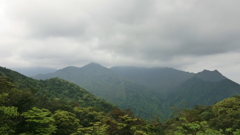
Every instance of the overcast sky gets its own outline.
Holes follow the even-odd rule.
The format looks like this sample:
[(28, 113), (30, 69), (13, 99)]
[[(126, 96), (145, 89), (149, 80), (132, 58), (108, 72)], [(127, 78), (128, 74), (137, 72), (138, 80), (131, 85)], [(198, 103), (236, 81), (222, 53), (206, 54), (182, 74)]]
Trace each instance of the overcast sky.
[(0, 0), (0, 65), (8, 68), (31, 67), (41, 67), (62, 68), (68, 66), (82, 66), (90, 62), (96, 62), (106, 67), (119, 66), (169, 67), (195, 73), (205, 69), (212, 70), (216, 69), (229, 78), (236, 82), (240, 83), (240, 0), (129, 0), (125, 1), (121, 0)]

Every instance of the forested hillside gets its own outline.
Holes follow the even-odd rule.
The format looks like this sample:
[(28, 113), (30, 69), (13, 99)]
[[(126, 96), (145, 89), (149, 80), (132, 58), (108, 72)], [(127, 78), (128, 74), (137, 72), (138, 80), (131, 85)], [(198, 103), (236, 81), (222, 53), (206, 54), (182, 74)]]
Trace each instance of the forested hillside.
[[(35, 82), (29, 83), (31, 79), (23, 76), (13, 71), (1, 67), (0, 78), (0, 133), (3, 135), (71, 135), (166, 135), (182, 135), (186, 134), (197, 135), (203, 135), (207, 134), (216, 135), (222, 135), (226, 134), (231, 135), (240, 135), (240, 97), (238, 96), (227, 98), (211, 106), (201, 105), (194, 106), (194, 108), (190, 109), (174, 107), (174, 112), (170, 119), (164, 121), (163, 123), (156, 118), (149, 121), (136, 117), (129, 109), (123, 111), (117, 108), (112, 108), (112, 110), (105, 106), (108, 110), (103, 111), (95, 105), (97, 98), (83, 98), (81, 102), (70, 100), (69, 96), (73, 97), (73, 95), (65, 93), (67, 95), (64, 99), (59, 98), (58, 99), (54, 93), (48, 93), (58, 87), (60, 95), (68, 90), (68, 92), (72, 92), (72, 89), (76, 89), (77, 86), (59, 79), (56, 82), (55, 79), (47, 80), (47, 83), (43, 85), (43, 81), (37, 81), (39, 86), (36, 87), (29, 87)], [(36, 88), (41, 88), (40, 86), (51, 86), (52, 87), (45, 87), (46, 91)], [(110, 104), (99, 102), (96, 104), (103, 104), (110, 105)], [(66, 87), (66, 85), (72, 85), (76, 87)], [(84, 90), (80, 91), (75, 93), (84, 93)], [(97, 106), (102, 108), (102, 105)], [(59, 88), (64, 87), (63, 90)], [(86, 91), (84, 95), (88, 94)]]
[(171, 68), (150, 68), (132, 67), (112, 67), (111, 70), (131, 80), (140, 84), (142, 84), (150, 88), (156, 92), (160, 94), (165, 96), (166, 93), (174, 88), (183, 82), (194, 76), (194, 73), (191, 73), (178, 70)]
[[(58, 78), (53, 78), (46, 80), (37, 80), (27, 77), (9, 69), (4, 68), (0, 66), (0, 75), (6, 77), (7, 77), (15, 84), (17, 89), (25, 89), (33, 92), (37, 94), (36, 95), (40, 94), (44, 94), (45, 97), (63, 101), (71, 101), (79, 103), (82, 107), (86, 107), (90, 106), (92, 107), (96, 107), (102, 110), (103, 111), (108, 112), (114, 108), (114, 105), (111, 104), (95, 96), (84, 89), (75, 84), (66, 81)], [(48, 102), (47, 100), (43, 100), (40, 102)]]
[(161, 107), (160, 103), (162, 103), (162, 99), (160, 95), (153, 91), (149, 88), (143, 85), (129, 80), (119, 75), (113, 71), (100, 65), (96, 63), (91, 63), (81, 68), (73, 67), (67, 67), (56, 72), (49, 74), (44, 75), (40, 75), (33, 77), (36, 79), (48, 79), (54, 77), (58, 77), (74, 83), (84, 88), (95, 95), (106, 100), (107, 101), (118, 106), (119, 108), (124, 109), (130, 108), (138, 115), (145, 118), (150, 118), (153, 116), (164, 116), (161, 113)]
[(211, 105), (231, 96), (240, 94), (240, 88), (238, 84), (230, 80), (224, 76), (217, 70), (212, 71), (204, 70), (196, 74), (182, 71), (170, 68), (151, 68), (129, 67), (113, 67), (109, 69), (96, 63), (91, 63), (80, 68), (76, 67), (67, 67), (50, 74), (34, 76), (37, 79), (48, 79), (54, 77), (58, 77), (69, 81), (79, 85), (97, 96), (104, 99), (109, 102), (116, 105), (122, 109), (130, 108), (137, 114), (144, 118), (150, 118), (153, 116), (157, 116), (163, 119), (169, 118), (171, 114), (171, 108), (174, 104), (180, 106), (186, 103), (186, 107), (192, 107), (195, 105)]
[(239, 135), (240, 133), (240, 96), (234, 96), (230, 98), (227, 98), (219, 102), (218, 102), (211, 106), (201, 105), (197, 105), (192, 109), (183, 109), (176, 111), (175, 115), (164, 124), (163, 128), (165, 132), (165, 134), (172, 135)]
[[(47, 82), (51, 84), (52, 87), (47, 87), (45, 92), (38, 88), (41, 86), (35, 87), (29, 87), (15, 82), (29, 82), (28, 78), (19, 76), (16, 72), (3, 68), (1, 68), (0, 81), (0, 131), (1, 135), (85, 135), (89, 134), (100, 135), (123, 135), (130, 134), (128, 135), (139, 134), (162, 134), (163, 130), (161, 129), (159, 121), (148, 122), (135, 116), (130, 110), (123, 111), (105, 102), (100, 100), (95, 97), (89, 98), (88, 93), (82, 93), (84, 90), (76, 92), (75, 94), (79, 93), (88, 96), (85, 98), (81, 96), (77, 97), (82, 100), (80, 102), (69, 100), (72, 98), (67, 96), (63, 98), (56, 98), (55, 93), (51, 93), (52, 89), (64, 87), (65, 88), (59, 90), (60, 95), (68, 90), (71, 92), (79, 86), (74, 85), (75, 87), (66, 87), (66, 85), (72, 85), (72, 84), (59, 79), (59, 81), (52, 80)], [(5, 77), (11, 73), (11, 77)], [(43, 82), (39, 82), (40, 86)], [(46, 84), (44, 85), (48, 86), (50, 85)]]
[(239, 95), (240, 93), (240, 85), (230, 80), (217, 71), (209, 71), (205, 70), (203, 71), (198, 73), (183, 83), (179, 85), (174, 89), (170, 91), (167, 97), (167, 102), (171, 105), (182, 104), (180, 103), (186, 102), (188, 107), (192, 107), (195, 105), (211, 105), (226, 98), (230, 97), (234, 95)]
[(204, 81), (198, 78), (194, 77), (185, 82), (172, 91), (171, 92), (168, 97), (168, 103), (171, 103), (171, 105), (182, 104), (180, 103), (187, 102), (187, 107), (192, 107), (195, 105), (201, 105), (199, 104), (206, 105), (211, 105), (219, 101), (231, 96), (240, 94), (240, 85), (228, 79), (220, 80), (222, 81), (216, 82)]
[(172, 106), (179, 106), (177, 107), (183, 106), (187, 108), (193, 108), (195, 104), (196, 105), (211, 105), (224, 99), (230, 97), (234, 95), (240, 95), (240, 85), (232, 81), (225, 77), (220, 73), (217, 70), (213, 71), (204, 70), (204, 71), (198, 73), (193, 76), (193, 77), (182, 83), (169, 92), (166, 99), (162, 105), (163, 111), (163, 112), (167, 118), (170, 116), (169, 111), (169, 109), (170, 111)]

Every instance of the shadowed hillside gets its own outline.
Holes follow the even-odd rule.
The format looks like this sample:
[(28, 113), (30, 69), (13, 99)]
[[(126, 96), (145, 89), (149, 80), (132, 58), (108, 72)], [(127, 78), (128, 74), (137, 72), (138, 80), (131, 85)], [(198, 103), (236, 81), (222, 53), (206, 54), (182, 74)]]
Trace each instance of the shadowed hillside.
[(149, 118), (153, 116), (158, 116), (163, 115), (160, 113), (161, 107), (161, 100), (160, 95), (157, 94), (149, 88), (143, 85), (129, 80), (125, 78), (111, 70), (100, 65), (96, 63), (91, 63), (87, 65), (80, 68), (74, 67), (67, 67), (50, 74), (42, 75), (35, 76), (34, 78), (39, 79), (48, 79), (54, 77), (58, 77), (67, 80), (76, 84), (86, 89), (90, 92), (99, 97), (105, 99), (105, 100), (118, 106), (119, 108), (124, 109), (131, 108), (136, 114), (146, 118), (147, 117)]
[(238, 84), (230, 80), (224, 76), (217, 70), (211, 71), (205, 70), (196, 74), (182, 71), (170, 68), (149, 68), (127, 67), (115, 67), (108, 69), (96, 63), (91, 63), (80, 68), (74, 67), (67, 67), (50, 74), (34, 76), (37, 79), (46, 79), (54, 77), (58, 77), (77, 84), (97, 96), (106, 100), (107, 101), (116, 105), (122, 109), (130, 108), (138, 114), (145, 118), (151, 115), (156, 115), (165, 118), (169, 117), (171, 113), (171, 105), (180, 105), (186, 102), (189, 108), (200, 104), (207, 105), (211, 105), (217, 102), (233, 95), (240, 94), (240, 88)]

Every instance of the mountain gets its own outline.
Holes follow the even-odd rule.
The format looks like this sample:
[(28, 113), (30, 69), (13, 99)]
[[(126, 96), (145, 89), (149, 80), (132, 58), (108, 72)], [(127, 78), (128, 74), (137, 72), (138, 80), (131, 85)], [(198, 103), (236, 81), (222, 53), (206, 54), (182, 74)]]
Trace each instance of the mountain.
[(236, 83), (225, 77), (219, 72), (217, 70), (211, 71), (204, 70), (204, 71), (198, 73), (191, 78), (179, 85), (168, 94), (165, 107), (175, 105), (179, 105), (185, 102), (187, 103), (187, 107), (192, 107), (195, 105), (211, 105), (224, 99), (230, 97), (234, 95), (240, 95), (240, 85)]
[(0, 67), (0, 133), (6, 135), (24, 134), (60, 135), (81, 135), (88, 134), (115, 135), (130, 134), (128, 135), (139, 134), (163, 134), (163, 130), (160, 121), (152, 122), (151, 123), (134, 115), (130, 110), (125, 110), (123, 111), (108, 103), (94, 96), (85, 90), (74, 84), (58, 78), (54, 78), (47, 80), (40, 80), (40, 81), (29, 78), (10, 69)]
[(156, 91), (157, 92), (164, 93), (162, 92), (167, 92), (170, 90), (171, 90), (181, 83), (192, 77), (195, 74), (178, 70), (171, 68), (150, 68), (130, 67), (112, 67), (110, 69), (123, 76), (133, 81), (144, 85)]
[(17, 89), (30, 89), (31, 91), (35, 91), (40, 94), (43, 94), (49, 97), (59, 99), (63, 101), (71, 101), (79, 103), (82, 107), (95, 107), (100, 109), (103, 111), (108, 112), (112, 110), (115, 106), (95, 96), (84, 89), (75, 84), (69, 82), (58, 78), (53, 78), (45, 80), (36, 80), (25, 76), (19, 73), (12, 70), (6, 68), (0, 67), (0, 76), (2, 76), (10, 78), (13, 83), (15, 84)]
[(179, 112), (173, 117), (171, 119), (164, 123), (165, 129), (165, 134), (168, 135), (201, 135), (199, 134), (206, 135), (235, 135), (240, 133), (240, 129), (239, 131), (240, 125), (240, 116), (239, 118), (240, 112), (240, 96), (232, 96), (234, 97), (230, 97), (218, 102), (213, 105), (209, 106), (203, 105), (195, 106), (194, 108), (190, 109), (184, 109)]
[(51, 73), (57, 71), (57, 69), (52, 68), (38, 67), (33, 67), (29, 68), (13, 68), (12, 70), (16, 71), (24, 75), (29, 77), (34, 76), (40, 74), (44, 74)]
[(196, 74), (182, 71), (171, 68), (150, 68), (128, 67), (113, 67), (109, 69), (96, 63), (91, 63), (80, 68), (76, 67), (67, 67), (50, 74), (34, 76), (37, 79), (48, 79), (54, 77), (58, 77), (69, 81), (79, 85), (95, 95), (106, 100), (107, 101), (116, 105), (122, 109), (131, 108), (135, 113), (140, 115), (145, 118), (151, 114), (158, 115), (162, 115), (163, 117), (170, 116), (171, 112), (171, 105), (180, 105), (184, 102), (188, 103), (188, 107), (192, 107), (195, 105), (211, 105), (230, 96), (240, 94), (240, 88), (238, 84), (230, 80), (224, 76), (217, 70), (211, 71), (205, 70)]
[(124, 109), (130, 108), (138, 115), (145, 118), (150, 117), (153, 115), (159, 115), (161, 109), (160, 104), (161, 100), (159, 95), (153, 92), (145, 86), (129, 80), (125, 78), (111, 70), (96, 63), (91, 63), (80, 68), (76, 67), (67, 67), (59, 70), (53, 73), (48, 74), (44, 75), (38, 75), (32, 78), (39, 79), (47, 79), (55, 77), (58, 77), (62, 79), (67, 80), (80, 86), (97, 96), (104, 99), (109, 102), (118, 106), (119, 108)]
[[(110, 112), (103, 112), (95, 107), (96, 104), (107, 109), (109, 104), (104, 105), (104, 101), (102, 102), (96, 98), (92, 97), (86, 91), (79, 89), (79, 87), (66, 81), (56, 78), (44, 81), (37, 81), (5, 68), (0, 67), (0, 111), (1, 115), (0, 120), (0, 134), (40, 134), (65, 135), (90, 134), (113, 135), (122, 135), (145, 134), (154, 135), (177, 134), (240, 134), (240, 96), (234, 96), (230, 98), (227, 98), (211, 106), (206, 106), (202, 105), (196, 106), (192, 109), (184, 109), (176, 112), (174, 116), (163, 123), (156, 119), (149, 121), (137, 117), (129, 110), (122, 111), (116, 107)], [(218, 86), (228, 88), (233, 85), (231, 81), (229, 81)], [(78, 97), (79, 101), (84, 100), (83, 102), (77, 102), (75, 97)], [(200, 78), (195, 77), (193, 78), (201, 80)], [(223, 79), (218, 82), (224, 81), (227, 79)], [(87, 105), (86, 108), (82, 106)]]
[(213, 82), (217, 82), (222, 80), (227, 79), (226, 77), (221, 74), (218, 70), (211, 71), (207, 70), (203, 70), (203, 71), (196, 74), (195, 76), (203, 80)]

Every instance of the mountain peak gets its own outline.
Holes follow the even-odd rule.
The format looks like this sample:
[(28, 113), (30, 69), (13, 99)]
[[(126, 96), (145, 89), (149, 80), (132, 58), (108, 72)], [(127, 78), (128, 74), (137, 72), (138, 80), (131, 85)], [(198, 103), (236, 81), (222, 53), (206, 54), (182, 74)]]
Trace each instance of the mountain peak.
[(100, 71), (110, 70), (108, 68), (104, 67), (101, 65), (97, 63), (92, 62), (86, 65), (81, 68), (82, 69), (89, 71), (91, 70), (92, 71), (97, 71), (102, 70)]
[(196, 74), (195, 77), (197, 77), (203, 80), (207, 81), (216, 82), (220, 81), (224, 79), (228, 79), (224, 76), (217, 70), (212, 71), (204, 69), (203, 71)]
[(82, 67), (103, 67), (103, 66), (97, 63), (93, 62), (90, 63)]
[(205, 69), (201, 72), (196, 73), (199, 74), (215, 74), (222, 75), (219, 71), (215, 69), (215, 70), (212, 71)]

